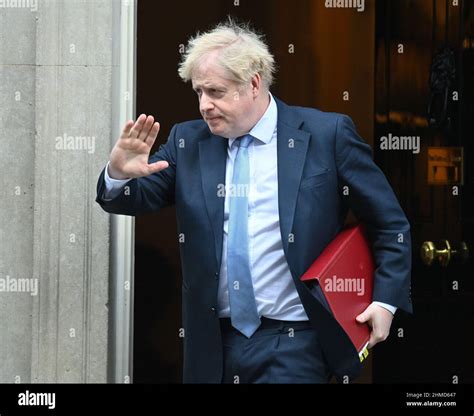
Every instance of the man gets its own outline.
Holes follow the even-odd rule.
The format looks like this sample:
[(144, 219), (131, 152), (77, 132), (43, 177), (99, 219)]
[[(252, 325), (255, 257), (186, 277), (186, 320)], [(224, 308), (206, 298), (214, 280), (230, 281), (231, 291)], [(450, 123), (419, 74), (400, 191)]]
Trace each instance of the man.
[(298, 279), (342, 228), (349, 207), (364, 224), (372, 243), (376, 266), (373, 302), (357, 319), (372, 328), (369, 348), (387, 337), (396, 307), (411, 311), (409, 296), (411, 255), (409, 225), (384, 175), (372, 161), (370, 147), (358, 136), (348, 116), (320, 112), (313, 109), (288, 106), (271, 95), (269, 89), (273, 80), (274, 60), (262, 38), (247, 28), (230, 21), (191, 39), (179, 71), (182, 80), (191, 81), (197, 95), (203, 119), (174, 125), (167, 142), (149, 159), (149, 153), (159, 131), (159, 125), (152, 116), (141, 115), (136, 122), (129, 121), (112, 151), (108, 165), (99, 178), (97, 202), (108, 212), (127, 215), (155, 212), (168, 205), (176, 204), (183, 274), (184, 382), (227, 383), (327, 383), (333, 373), (339, 379), (356, 377), (361, 366), (354, 348), (340, 330), (324, 322), (321, 313), (321, 305)]

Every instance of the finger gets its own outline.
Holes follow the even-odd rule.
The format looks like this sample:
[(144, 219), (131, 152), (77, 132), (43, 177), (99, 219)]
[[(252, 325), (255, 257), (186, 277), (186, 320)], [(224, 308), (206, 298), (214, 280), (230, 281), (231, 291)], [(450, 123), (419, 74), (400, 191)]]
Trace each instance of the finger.
[(149, 174), (156, 173), (160, 172), (160, 171), (165, 169), (169, 167), (169, 163), (166, 161), (159, 161), (148, 165)]
[(134, 122), (133, 120), (129, 120), (125, 125), (124, 128), (122, 132), (122, 137), (126, 137), (128, 138), (130, 134), (130, 132), (134, 124)]
[(152, 116), (148, 116), (144, 125), (138, 137), (141, 141), (145, 141), (148, 135), (150, 130), (153, 126), (154, 121), (154, 117)]
[(379, 343), (380, 342), (384, 341), (388, 338), (389, 334), (389, 333), (381, 331), (379, 331), (376, 336), (376, 337)]
[(144, 114), (143, 114), (139, 116), (139, 117), (132, 128), (129, 136), (131, 138), (138, 138), (138, 137), (143, 126), (147, 118), (148, 117)]
[(377, 344), (384, 341), (387, 337), (383, 334), (377, 333), (374, 331), (372, 331), (369, 341), (369, 344), (368, 348), (371, 348)]
[(360, 323), (364, 323), (365, 322), (370, 318), (370, 314), (364, 312), (356, 317), (356, 321)]
[(149, 133), (148, 132), (148, 137), (145, 139), (145, 143), (151, 147), (152, 147), (155, 141), (157, 136), (160, 129), (160, 125), (157, 121), (156, 123), (154, 123)]
[(379, 342), (379, 340), (375, 334), (375, 333), (373, 330), (370, 335), (368, 346), (369, 350), (371, 348)]

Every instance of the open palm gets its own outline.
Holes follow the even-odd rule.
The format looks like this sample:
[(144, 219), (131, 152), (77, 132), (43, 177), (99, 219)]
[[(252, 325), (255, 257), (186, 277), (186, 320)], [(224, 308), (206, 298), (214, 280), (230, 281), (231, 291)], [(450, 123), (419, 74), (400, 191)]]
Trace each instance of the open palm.
[(159, 123), (155, 122), (153, 117), (142, 114), (135, 123), (133, 120), (127, 122), (120, 137), (116, 143), (111, 153), (108, 173), (111, 178), (116, 179), (123, 179), (143, 177), (161, 171), (169, 166), (168, 162), (164, 161), (160, 161), (150, 164), (148, 162), (150, 152), (158, 134), (160, 127)]

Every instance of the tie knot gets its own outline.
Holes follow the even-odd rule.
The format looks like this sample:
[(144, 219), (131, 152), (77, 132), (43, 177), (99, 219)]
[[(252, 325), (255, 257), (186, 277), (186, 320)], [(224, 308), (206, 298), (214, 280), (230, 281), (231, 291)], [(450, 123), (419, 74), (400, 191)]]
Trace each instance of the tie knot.
[(252, 136), (248, 134), (243, 136), (242, 135), (239, 139), (238, 137), (239, 147), (243, 147), (247, 148), (253, 139), (253, 136)]

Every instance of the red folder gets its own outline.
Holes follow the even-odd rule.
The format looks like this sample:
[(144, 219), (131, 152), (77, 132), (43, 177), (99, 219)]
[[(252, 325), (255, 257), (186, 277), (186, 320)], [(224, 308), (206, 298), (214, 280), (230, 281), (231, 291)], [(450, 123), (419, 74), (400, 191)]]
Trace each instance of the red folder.
[(359, 323), (354, 319), (367, 308), (372, 301), (374, 264), (369, 242), (366, 236), (362, 224), (343, 229), (330, 244), (323, 251), (301, 278), (310, 288), (312, 292), (332, 314), (352, 341), (359, 354), (361, 361), (369, 355), (367, 347), (370, 335), (370, 329), (368, 325)]

